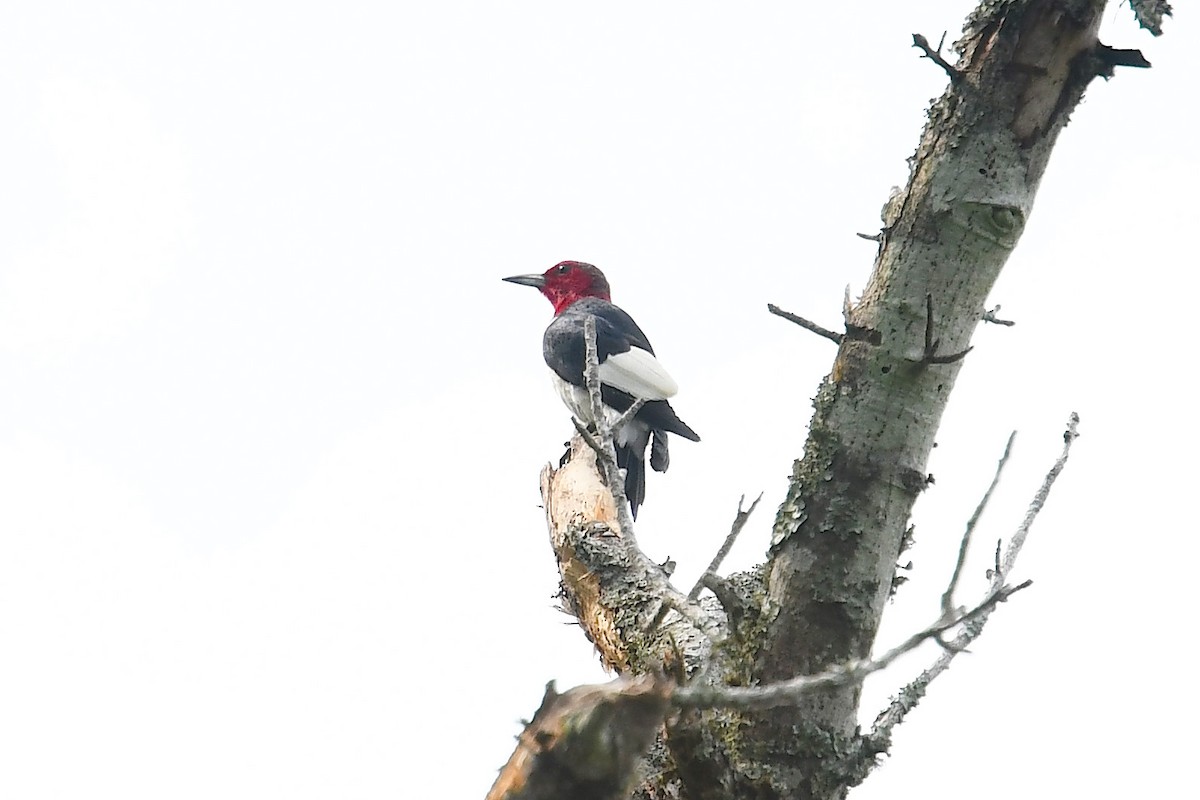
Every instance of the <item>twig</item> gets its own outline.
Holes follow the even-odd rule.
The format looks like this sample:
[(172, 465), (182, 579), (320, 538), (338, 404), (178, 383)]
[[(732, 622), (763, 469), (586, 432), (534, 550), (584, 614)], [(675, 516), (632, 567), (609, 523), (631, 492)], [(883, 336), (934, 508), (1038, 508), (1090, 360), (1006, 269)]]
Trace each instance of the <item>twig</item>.
[(914, 33), (912, 37), (914, 46), (922, 50), (924, 55), (944, 70), (950, 78), (951, 82), (957, 85), (963, 81), (963, 74), (940, 55), (941, 45), (935, 50), (922, 34)]
[(1064, 446), (1060, 456), (1047, 474), (1031, 503), (1022, 522), (1010, 541), (1001, 564), (1001, 574), (996, 576), (992, 580), (993, 585), (1003, 582), (1005, 576), (1010, 573), (1023, 546), (1034, 521), (1044, 506), (1054, 483), (1065, 467), (1073, 442), (1079, 437), (1078, 428), (1080, 419), (1077, 413), (1072, 412), (1069, 418), (1067, 428), (1063, 435)]
[[(877, 717), (870, 733), (864, 738), (862, 746), (866, 753), (885, 752), (890, 743), (891, 732), (922, 699), (930, 683), (949, 667), (952, 660), (980, 635), (990, 615), (989, 609), (968, 622), (949, 644), (947, 648), (935, 662), (901, 690), (893, 701)], [(1013, 568), (1034, 519), (1041, 510), (1057, 477), (1065, 466), (1072, 443), (1078, 435), (1079, 416), (1072, 412), (1064, 436), (1063, 452), (1050, 470), (1036, 493), (1023, 521), (1015, 534), (1002, 561), (998, 542), (996, 553), (996, 568), (990, 571), (989, 579), (991, 590), (1003, 585), (1004, 578)]]
[[(600, 448), (597, 462), (614, 498), (623, 542), (635, 551), (639, 560), (649, 563), (647, 558), (637, 547), (622, 475), (616, 460), (613, 439), (613, 429), (606, 417), (601, 395), (595, 325), (594, 319), (589, 316), (584, 320), (585, 348), (585, 383), (588, 391)], [(651, 630), (666, 616), (666, 610), (674, 610), (714, 643), (720, 642), (724, 635), (718, 622), (710, 617), (689, 598), (670, 584), (663, 575), (661, 583), (655, 587), (660, 595), (662, 604)], [(581, 429), (585, 442), (589, 439)], [(651, 566), (661, 574), (656, 564)], [(576, 420), (577, 429), (582, 427)]]
[(621, 414), (611, 427), (614, 434), (622, 428), (626, 424), (640, 411), (647, 401), (645, 398), (636, 398), (631, 406)]
[[(749, 517), (755, 509), (762, 497), (761, 493), (747, 510), (743, 511), (744, 494), (739, 500), (738, 510), (730, 532), (715, 556), (685, 598), (690, 603), (694, 603), (699, 597), (702, 591), (707, 585), (707, 578), (716, 576), (716, 571), (729, 552)], [(647, 630), (651, 632), (661, 624), (667, 613), (673, 606), (664, 604), (652, 621)], [(720, 601), (718, 592), (714, 591)]]
[(767, 308), (770, 313), (788, 320), (808, 330), (832, 341), (840, 345), (843, 339), (843, 335), (824, 328), (806, 319), (792, 313), (783, 310), (773, 304), (768, 303)]
[(855, 235), (860, 238), (865, 240), (877, 242), (878, 243), (883, 241), (883, 232), (878, 232), (874, 234), (869, 234), (858, 232)]
[(932, 294), (926, 293), (926, 323), (923, 355), (919, 363), (924, 364), (947, 364), (962, 360), (974, 347), (970, 346), (959, 352), (946, 355), (938, 355), (937, 351), (940, 344), (940, 339), (934, 339), (934, 316)]
[(981, 316), (982, 321), (1003, 326), (1011, 327), (1015, 325), (1015, 321), (1009, 320), (1001, 319), (996, 316), (1002, 307), (998, 304), (993, 309), (986, 309)]
[(925, 297), (926, 303), (926, 324), (924, 336), (924, 356), (928, 358), (933, 355), (940, 341), (933, 338), (934, 332), (934, 319), (932, 299), (932, 293), (927, 293)]
[(1120, 49), (1097, 43), (1094, 53), (1101, 65), (1098, 74), (1102, 77), (1112, 77), (1115, 67), (1120, 66), (1138, 68), (1148, 68), (1152, 66), (1139, 49)]
[(715, 576), (722, 562), (727, 556), (750, 516), (754, 511), (762, 498), (761, 492), (748, 509), (743, 510), (744, 494), (740, 497), (737, 511), (729, 533), (720, 548), (687, 596), (689, 600), (695, 601), (705, 587), (705, 581), (708, 576)]
[(1004, 452), (999, 461), (991, 483), (967, 523), (960, 545), (957, 562), (947, 588), (943, 594), (941, 602), (944, 616), (948, 618), (954, 614), (954, 594), (961, 576), (972, 537), (973, 532), (999, 482), (1003, 470), (1010, 456), (1016, 433), (1015, 429), (1008, 438)]
[(600, 444), (607, 449), (612, 446), (611, 431), (606, 431), (602, 423), (607, 421), (602, 399), (601, 386), (599, 378), (599, 362), (594, 318), (589, 314), (584, 320), (585, 348), (585, 366), (584, 373), (585, 387), (589, 393), (590, 409), (594, 426), (599, 436)]
[(594, 451), (599, 459), (606, 460), (610, 458), (603, 446), (592, 434), (584, 424), (572, 415), (572, 422), (577, 432), (588, 446)]
[(801, 697), (817, 690), (860, 683), (866, 677), (887, 667), (901, 656), (913, 650), (924, 642), (989, 612), (997, 605), (1032, 583), (1027, 581), (1015, 586), (1004, 586), (992, 592), (978, 606), (948, 621), (942, 620), (916, 633), (878, 658), (856, 660), (815, 675), (801, 676), (765, 686), (737, 687), (695, 684), (675, 690), (672, 701), (675, 706), (688, 708), (731, 708), (745, 710), (767, 708), (795, 703)]
[(623, 536), (628, 537), (629, 541), (634, 541), (633, 524), (624, 487), (624, 481), (617, 463), (613, 439), (613, 430), (607, 420), (601, 394), (598, 352), (596, 341), (595, 319), (589, 314), (584, 321), (585, 345), (585, 384), (588, 391), (593, 420), (603, 455), (598, 461), (615, 501), (619, 525)]

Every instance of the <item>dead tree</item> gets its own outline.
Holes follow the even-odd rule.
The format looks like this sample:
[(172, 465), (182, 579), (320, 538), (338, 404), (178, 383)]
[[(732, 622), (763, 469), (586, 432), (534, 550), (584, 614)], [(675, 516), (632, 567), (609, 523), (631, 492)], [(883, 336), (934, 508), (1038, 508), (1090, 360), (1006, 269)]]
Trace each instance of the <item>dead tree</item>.
[[(1097, 40), (1104, 0), (998, 0), (981, 3), (967, 20), (953, 63), (918, 33), (913, 46), (950, 77), (948, 88), (931, 107), (906, 187), (885, 205), (873, 273), (859, 301), (844, 303), (844, 330), (836, 333), (771, 305), (769, 310), (837, 343), (832, 369), (817, 391), (809, 436), (773, 525), (768, 561), (755, 571), (720, 578), (718, 557), (692, 592), (683, 593), (636, 546), (607, 429), (574, 440), (570, 462), (542, 473), (542, 495), (562, 581), (562, 598), (619, 681), (558, 694), (551, 688), (488, 798), (839, 798), (864, 779), (890, 745), (891, 731), (920, 700), (929, 684), (980, 631), (994, 607), (1025, 585), (1008, 583), (1013, 562), (1075, 439), (1077, 418), (1069, 419), (1062, 452), (1005, 550), (998, 549), (987, 593), (964, 609), (955, 599), (963, 554), (987, 494), (969, 525), (937, 619), (891, 652), (871, 656), (876, 631), (893, 586), (913, 504), (927, 484), (925, 467), (941, 417), (976, 327), (983, 321), (1006, 324), (984, 308), (989, 292), (1023, 231), (1053, 146), (1090, 82), (1121, 67), (1149, 67), (1139, 51), (1110, 48)], [(857, 726), (861, 679), (930, 638), (942, 643), (941, 656), (862, 732)], [(1142, 26), (1158, 35), (1167, 2), (1131, 2)], [(749, 512), (739, 508), (730, 537), (735, 537)], [(589, 383), (596, 404), (600, 395), (593, 370)]]

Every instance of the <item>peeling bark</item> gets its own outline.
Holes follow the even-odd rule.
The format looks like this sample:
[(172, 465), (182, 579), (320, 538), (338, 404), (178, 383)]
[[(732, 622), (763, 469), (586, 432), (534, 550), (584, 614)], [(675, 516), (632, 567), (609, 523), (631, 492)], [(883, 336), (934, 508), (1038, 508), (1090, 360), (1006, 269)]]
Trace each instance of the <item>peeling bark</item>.
[(552, 546), (561, 571), (560, 598), (565, 608), (577, 618), (607, 668), (621, 674), (639, 674), (662, 669), (682, 675), (692, 674), (708, 658), (712, 639), (725, 638), (724, 621), (719, 615), (711, 615), (707, 637), (676, 613), (664, 613), (664, 598), (680, 597), (660, 565), (653, 563), (638, 549), (632, 535), (622, 533), (612, 496), (596, 466), (596, 454), (577, 435), (571, 442), (570, 460), (561, 468), (544, 467), (540, 478)]

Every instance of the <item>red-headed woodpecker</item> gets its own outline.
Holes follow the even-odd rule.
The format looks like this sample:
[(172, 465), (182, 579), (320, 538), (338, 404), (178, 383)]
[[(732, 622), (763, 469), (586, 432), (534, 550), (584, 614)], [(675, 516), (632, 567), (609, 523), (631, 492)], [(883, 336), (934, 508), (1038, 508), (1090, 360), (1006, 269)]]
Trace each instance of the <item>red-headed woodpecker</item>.
[(645, 451), (652, 438), (650, 465), (656, 471), (665, 473), (669, 464), (667, 432), (696, 442), (701, 438), (677, 416), (667, 400), (678, 392), (676, 383), (655, 358), (653, 348), (644, 333), (627, 313), (611, 302), (609, 285), (603, 273), (593, 265), (565, 260), (543, 273), (508, 277), (505, 281), (536, 287), (553, 304), (555, 316), (543, 337), (543, 355), (552, 372), (552, 380), (564, 403), (581, 422), (592, 423), (591, 403), (585, 384), (585, 318), (594, 318), (602, 402), (610, 425), (639, 398), (647, 401), (634, 417), (614, 434), (618, 466), (626, 471), (625, 490), (634, 518), (645, 497)]

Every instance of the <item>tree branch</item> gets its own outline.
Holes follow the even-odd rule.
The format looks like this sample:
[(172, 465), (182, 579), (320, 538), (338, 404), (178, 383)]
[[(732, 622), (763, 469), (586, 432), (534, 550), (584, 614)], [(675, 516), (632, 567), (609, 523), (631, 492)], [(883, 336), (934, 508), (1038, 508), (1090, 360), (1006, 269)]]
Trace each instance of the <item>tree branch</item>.
[(856, 660), (814, 675), (805, 675), (763, 686), (744, 687), (696, 685), (677, 689), (672, 696), (672, 704), (685, 708), (731, 708), (744, 710), (763, 709), (784, 705), (794, 705), (802, 698), (818, 690), (859, 684), (868, 676), (889, 666), (902, 655), (910, 652), (926, 641), (937, 638), (954, 628), (989, 614), (998, 604), (1031, 585), (1032, 581), (1026, 581), (1014, 586), (1002, 586), (992, 591), (979, 605), (949, 620), (941, 620), (919, 631), (878, 658)]
[(706, 579), (710, 576), (715, 576), (721, 564), (729, 553), (749, 518), (757, 507), (762, 498), (761, 492), (748, 509), (743, 510), (742, 506), (745, 496), (740, 497), (736, 514), (730, 532), (714, 557), (688, 594), (688, 599), (693, 600), (697, 599), (705, 586)]
[(923, 353), (920, 362), (924, 364), (950, 364), (962, 360), (974, 348), (969, 346), (958, 352), (946, 355), (939, 355), (937, 351), (940, 344), (940, 339), (934, 337), (935, 326), (932, 294), (925, 295), (926, 316), (925, 335)]
[(1011, 320), (1001, 319), (997, 316), (1002, 307), (998, 304), (993, 309), (985, 309), (980, 319), (984, 322), (1010, 327), (1014, 326), (1016, 323)]
[[(989, 609), (978, 615), (958, 633), (935, 662), (901, 690), (889, 705), (877, 717), (871, 731), (864, 739), (864, 752), (871, 757), (876, 753), (885, 752), (890, 745), (892, 731), (923, 698), (930, 684), (949, 667), (954, 658), (980, 636), (990, 615)], [(997, 546), (996, 568), (989, 571), (990, 591), (995, 592), (1014, 567), (1034, 520), (1044, 506), (1055, 481), (1065, 466), (1073, 443), (1078, 436), (1079, 416), (1072, 412), (1064, 436), (1064, 445), (1061, 455), (1049, 471), (1035, 495), (1021, 524), (1015, 533), (1002, 560), (999, 555), (1000, 545)]]
[(991, 483), (967, 523), (960, 545), (957, 561), (949, 583), (942, 597), (942, 604), (943, 614), (946, 619), (954, 614), (954, 594), (962, 573), (973, 532), (1000, 480), (1004, 468), (1010, 456), (1016, 434), (1014, 430), (1008, 438), (1005, 449), (999, 461)]
[(490, 790), (485, 800), (555, 800), (559, 798), (578, 798), (582, 800), (624, 800), (637, 773), (636, 766), (656, 736), (667, 708), (670, 685), (657, 677), (643, 677), (634, 681), (620, 680), (597, 686), (581, 686), (559, 695), (549, 683), (541, 706), (518, 738), (517, 747)]
[[(954, 85), (961, 84), (964, 79), (962, 73), (952, 65), (940, 54), (942, 44), (941, 42), (936, 50), (931, 46), (926, 37), (918, 33), (912, 34), (913, 46), (922, 50), (925, 57), (932, 61), (944, 70)], [(945, 38), (943, 34), (943, 43)]]
[(843, 339), (843, 335), (829, 330), (793, 313), (785, 311), (774, 305), (769, 303), (767, 306), (769, 312), (774, 315), (781, 317), (834, 342), (840, 344)]
[(615, 500), (619, 524), (623, 533), (634, 540), (634, 528), (624, 487), (624, 479), (617, 464), (613, 434), (614, 428), (609, 423), (602, 399), (599, 375), (599, 364), (594, 316), (586, 315), (584, 322), (585, 344), (585, 384), (589, 394), (592, 416), (603, 456), (599, 461), (609, 487)]

